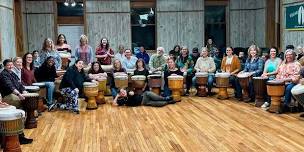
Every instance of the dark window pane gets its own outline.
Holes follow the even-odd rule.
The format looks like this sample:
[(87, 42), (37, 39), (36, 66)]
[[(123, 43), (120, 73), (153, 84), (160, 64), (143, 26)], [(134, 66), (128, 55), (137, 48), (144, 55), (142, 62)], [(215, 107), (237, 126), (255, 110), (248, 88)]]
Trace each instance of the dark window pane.
[(131, 24), (155, 24), (155, 12), (154, 8), (135, 8), (131, 9)]
[(63, 2), (58, 2), (60, 3), (57, 3), (58, 16), (83, 16), (84, 13), (82, 12), (84, 11), (83, 8), (83, 3), (77, 3), (75, 7), (67, 6), (65, 6)]
[(154, 50), (155, 48), (155, 26), (132, 26), (132, 48), (141, 46), (142, 45), (148, 50)]
[(205, 9), (206, 9), (205, 12), (205, 23), (209, 24), (220, 23), (224, 23), (225, 21), (225, 8), (226, 10), (225, 6), (206, 6)]

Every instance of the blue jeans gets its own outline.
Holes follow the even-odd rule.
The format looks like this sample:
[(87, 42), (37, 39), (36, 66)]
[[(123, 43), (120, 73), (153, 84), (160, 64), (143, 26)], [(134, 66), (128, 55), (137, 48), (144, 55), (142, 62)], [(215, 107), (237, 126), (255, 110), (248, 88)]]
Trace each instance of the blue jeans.
[(45, 86), (47, 90), (47, 104), (48, 106), (52, 104), (53, 104), (53, 96), (55, 88), (55, 86), (54, 82), (45, 82)]
[(297, 84), (292, 83), (288, 83), (287, 85), (286, 83), (285, 90), (284, 97), (285, 95), (284, 101), (284, 105), (287, 106), (290, 104), (292, 96), (291, 89)]
[(163, 95), (164, 97), (171, 96), (172, 92), (169, 88), (168, 86), (168, 82), (165, 82), (164, 87), (164, 94)]
[(232, 75), (229, 77), (229, 83), (231, 83), (233, 88), (234, 88), (235, 92), (234, 91), (235, 97), (239, 98), (242, 97), (242, 90), (240, 84), (239, 82), (238, 84), (238, 80), (236, 76)]
[[(208, 92), (211, 92), (211, 90), (213, 86), (214, 78), (215, 76), (213, 74), (209, 74), (208, 76), (208, 80), (207, 84)], [(193, 86), (197, 86), (196, 81), (196, 77), (195, 75), (192, 79), (192, 82)]]
[(111, 93), (114, 100), (117, 95), (118, 89), (115, 87), (111, 87)]

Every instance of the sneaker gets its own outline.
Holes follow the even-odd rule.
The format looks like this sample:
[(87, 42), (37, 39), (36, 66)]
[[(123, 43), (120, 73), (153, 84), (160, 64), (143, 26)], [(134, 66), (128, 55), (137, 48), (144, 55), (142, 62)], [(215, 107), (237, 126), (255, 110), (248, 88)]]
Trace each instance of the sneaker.
[(260, 107), (262, 108), (266, 108), (270, 106), (269, 102), (264, 102), (264, 104)]
[(76, 114), (80, 114), (79, 110), (78, 109), (74, 109), (73, 112)]
[(66, 108), (66, 104), (61, 104), (60, 107), (60, 109), (65, 110), (66, 110), (67, 106)]
[(165, 99), (163, 100), (168, 101), (173, 100), (173, 97), (172, 96), (168, 96), (163, 98)]
[(52, 111), (55, 107), (56, 104), (52, 104), (48, 106), (48, 111)]
[(33, 141), (33, 139), (26, 138), (24, 137), (19, 137), (19, 141), (21, 145), (26, 144), (31, 144)]

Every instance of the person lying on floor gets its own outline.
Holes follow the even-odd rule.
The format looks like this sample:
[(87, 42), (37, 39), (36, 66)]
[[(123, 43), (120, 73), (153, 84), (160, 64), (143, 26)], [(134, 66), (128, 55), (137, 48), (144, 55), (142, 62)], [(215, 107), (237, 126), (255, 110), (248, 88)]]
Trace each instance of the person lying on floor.
[(160, 107), (164, 106), (168, 104), (172, 104), (176, 103), (171, 96), (163, 97), (158, 95), (151, 91), (147, 91), (142, 94), (134, 94), (134, 92), (132, 91), (128, 91), (124, 89), (120, 89), (119, 92), (115, 98), (114, 97), (113, 103), (114, 105), (121, 106), (125, 105), (128, 106), (138, 106), (142, 105), (149, 106)]

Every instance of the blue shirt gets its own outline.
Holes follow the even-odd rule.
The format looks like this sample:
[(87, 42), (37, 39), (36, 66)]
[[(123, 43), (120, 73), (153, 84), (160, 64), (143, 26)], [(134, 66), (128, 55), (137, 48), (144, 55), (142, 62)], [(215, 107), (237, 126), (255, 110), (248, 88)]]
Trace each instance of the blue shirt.
[(123, 59), (122, 63), (123, 69), (124, 67), (127, 71), (130, 70), (134, 70), (136, 68), (136, 64), (137, 58), (133, 56), (131, 56), (131, 58), (129, 60), (126, 58)]
[(139, 59), (143, 59), (146, 65), (149, 64), (150, 57), (149, 56), (146, 52), (145, 50), (144, 52), (140, 52), (136, 54), (136, 57)]
[(256, 77), (256, 76), (260, 76), (263, 72), (264, 61), (261, 58), (257, 57), (259, 58), (255, 58), (252, 62), (250, 58), (247, 59), (245, 63), (244, 72), (254, 72), (253, 76)]

